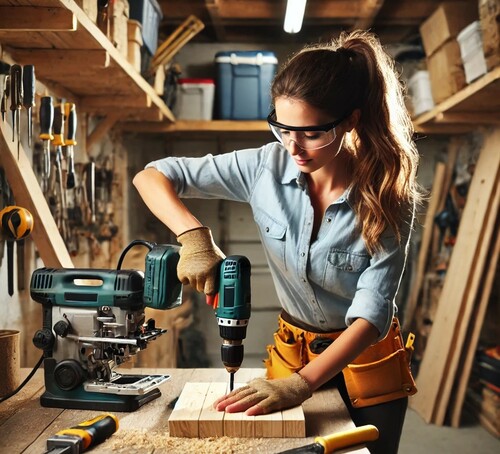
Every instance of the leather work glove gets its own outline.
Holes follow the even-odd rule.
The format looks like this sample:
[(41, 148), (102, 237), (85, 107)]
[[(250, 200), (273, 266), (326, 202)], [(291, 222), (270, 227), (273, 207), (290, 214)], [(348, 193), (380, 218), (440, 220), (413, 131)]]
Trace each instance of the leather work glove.
[(216, 283), (218, 267), (225, 256), (213, 241), (211, 230), (207, 227), (199, 227), (184, 232), (177, 237), (177, 241), (181, 244), (180, 253), (180, 258), (177, 267), (177, 275), (182, 284), (189, 284), (194, 287), (197, 291), (210, 295), (217, 293), (217, 283)]
[(312, 396), (311, 388), (304, 378), (299, 373), (295, 373), (286, 378), (269, 380), (261, 378), (254, 379), (245, 386), (233, 391), (227, 395), (219, 399), (214, 403), (214, 407), (220, 411), (224, 410), (229, 413), (246, 411), (246, 415), (252, 416), (271, 413), (282, 409), (291, 408), (299, 405)]

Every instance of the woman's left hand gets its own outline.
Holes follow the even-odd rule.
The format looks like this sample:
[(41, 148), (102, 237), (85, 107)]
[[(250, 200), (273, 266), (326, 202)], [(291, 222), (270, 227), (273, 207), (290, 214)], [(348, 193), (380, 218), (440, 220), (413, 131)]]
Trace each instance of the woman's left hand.
[(270, 380), (259, 378), (252, 380), (245, 386), (235, 390), (215, 402), (214, 406), (217, 410), (232, 413), (241, 412), (245, 411), (246, 415), (251, 416), (271, 413), (279, 410), (297, 406), (313, 395), (310, 386), (297, 372), (286, 378)]

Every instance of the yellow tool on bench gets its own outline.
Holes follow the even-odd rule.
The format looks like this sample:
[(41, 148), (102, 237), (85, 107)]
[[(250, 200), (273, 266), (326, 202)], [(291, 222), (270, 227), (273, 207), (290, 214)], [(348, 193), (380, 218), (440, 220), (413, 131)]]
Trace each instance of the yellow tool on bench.
[(379, 435), (378, 429), (372, 425), (364, 425), (348, 430), (339, 432), (323, 437), (316, 437), (314, 443), (301, 447), (283, 451), (278, 454), (330, 454), (338, 450), (359, 445), (366, 442), (377, 440)]

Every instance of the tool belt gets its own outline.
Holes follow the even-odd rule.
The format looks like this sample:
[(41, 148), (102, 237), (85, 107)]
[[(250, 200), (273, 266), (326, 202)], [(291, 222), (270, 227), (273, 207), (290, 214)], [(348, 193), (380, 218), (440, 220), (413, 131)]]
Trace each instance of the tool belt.
[[(398, 318), (394, 318), (388, 333), (383, 339), (369, 347), (342, 370), (351, 403), (356, 408), (370, 406), (413, 395), (417, 392), (416, 386), (410, 370), (410, 363), (413, 350), (414, 335), (410, 332), (406, 345), (404, 345)], [(312, 332), (298, 327), (284, 320), (282, 315), (279, 315), (279, 328), (274, 334), (274, 345), (267, 345), (268, 357), (264, 362), (267, 370), (267, 378), (272, 379), (286, 377), (299, 370), (322, 353), (325, 349), (341, 335), (343, 331), (338, 331), (327, 333)]]

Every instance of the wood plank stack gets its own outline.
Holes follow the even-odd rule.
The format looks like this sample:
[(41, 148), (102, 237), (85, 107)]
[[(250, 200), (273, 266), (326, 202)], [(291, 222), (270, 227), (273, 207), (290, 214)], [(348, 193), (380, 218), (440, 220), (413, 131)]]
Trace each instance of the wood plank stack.
[(212, 406), (216, 399), (227, 393), (227, 383), (219, 382), (194, 383), (189, 381), (184, 387), (182, 392), (168, 421), (170, 436), (195, 438), (218, 437), (226, 436), (248, 438), (286, 438), (305, 437), (305, 417), (301, 406), (266, 415), (248, 416), (243, 413), (227, 413), (215, 410)]
[(490, 272), (495, 269), (498, 258), (498, 211), (500, 199), (500, 152), (500, 128), (485, 133), (483, 146), (471, 181), (456, 240), (450, 260), (432, 327), (416, 381), (419, 392), (410, 399), (410, 406), (420, 414), (426, 422), (442, 425), (449, 416), (452, 424), (458, 427), (473, 357), (477, 347), (477, 343), (491, 289), (492, 278)]

